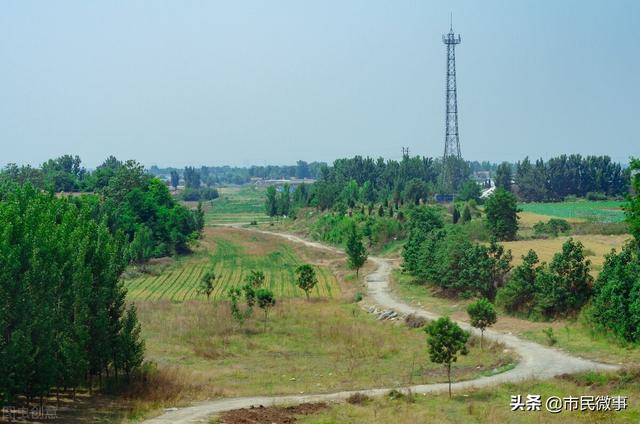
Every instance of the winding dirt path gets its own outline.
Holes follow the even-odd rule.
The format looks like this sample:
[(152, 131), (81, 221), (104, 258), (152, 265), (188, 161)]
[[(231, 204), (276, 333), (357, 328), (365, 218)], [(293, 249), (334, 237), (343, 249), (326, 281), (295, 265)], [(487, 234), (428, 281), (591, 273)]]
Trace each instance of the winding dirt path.
[[(572, 356), (559, 350), (521, 339), (515, 336), (487, 329), (484, 334), (485, 338), (502, 343), (517, 353), (521, 361), (511, 370), (495, 375), (454, 383), (451, 390), (457, 391), (465, 389), (482, 387), (531, 378), (544, 379), (568, 373), (574, 373), (592, 370), (616, 370), (618, 366), (599, 363)], [(189, 407), (166, 412), (161, 416), (144, 421), (145, 424), (164, 424), (168, 423), (181, 424), (205, 422), (210, 415), (226, 411), (260, 405), (266, 406), (326, 401), (327, 402), (344, 400), (354, 393), (358, 392), (371, 396), (383, 396), (393, 388), (376, 388), (367, 390), (345, 391), (323, 394), (243, 397), (222, 399), (195, 404)], [(380, 306), (406, 314), (413, 313), (429, 319), (437, 319), (439, 315), (404, 303), (393, 296), (390, 289), (389, 278), (393, 267), (390, 260), (378, 257), (368, 257), (378, 268), (366, 277), (369, 298)], [(314, 248), (342, 253), (339, 249), (315, 242), (306, 240), (294, 235), (257, 230), (262, 233), (282, 237), (292, 242), (301, 243)], [(398, 388), (400, 390), (410, 390), (417, 394), (444, 392), (448, 389), (447, 383), (437, 383)], [(461, 327), (479, 336), (479, 331), (463, 322), (457, 322)]]

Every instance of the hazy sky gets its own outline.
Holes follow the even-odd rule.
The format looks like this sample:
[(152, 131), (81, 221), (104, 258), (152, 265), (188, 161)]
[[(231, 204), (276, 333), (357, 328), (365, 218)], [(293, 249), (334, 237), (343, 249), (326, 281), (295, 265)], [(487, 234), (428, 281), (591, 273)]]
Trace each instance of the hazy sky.
[(412, 154), (439, 156), (443, 150), (445, 53), (440, 34), (448, 32), (450, 10), (454, 17), (454, 29), (463, 36), (457, 54), (460, 137), (463, 156), (468, 159), (515, 161), (527, 155), (545, 158), (558, 153), (606, 154), (625, 162), (630, 155), (640, 156), (640, 44), (640, 1), (371, 1), (276, 1), (150, 1), (3, 1), (0, 11), (0, 164), (11, 162), (36, 164), (65, 153), (79, 154), (87, 166), (94, 167), (111, 153), (122, 159), (134, 158), (146, 165), (286, 164), (298, 159), (327, 161), (354, 154), (400, 158), (402, 146), (409, 146)]

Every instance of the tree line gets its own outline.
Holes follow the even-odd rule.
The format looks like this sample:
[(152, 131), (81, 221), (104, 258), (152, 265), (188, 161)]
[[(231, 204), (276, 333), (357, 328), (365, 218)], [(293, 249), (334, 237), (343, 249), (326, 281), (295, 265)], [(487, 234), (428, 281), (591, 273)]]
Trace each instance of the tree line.
[(583, 156), (574, 154), (555, 157), (545, 162), (541, 158), (533, 164), (528, 157), (514, 165), (505, 162), (499, 165), (486, 162), (481, 163), (452, 159), (446, 165), (452, 178), (452, 187), (443, 187), (442, 175), (443, 163), (441, 159), (404, 155), (400, 161), (358, 156), (334, 160), (333, 165), (320, 167), (317, 182), (304, 188), (304, 193), (293, 193), (300, 205), (316, 207), (321, 210), (335, 210), (344, 211), (354, 208), (356, 204), (392, 206), (397, 209), (401, 206), (432, 202), (435, 193), (455, 193), (458, 200), (479, 200), (482, 189), (488, 187), (488, 179), (479, 183), (471, 179), (472, 172), (485, 171), (493, 178), (497, 187), (515, 193), (519, 201), (559, 201), (571, 196), (600, 198), (625, 195), (629, 191), (630, 170), (619, 163), (614, 163), (609, 156)]
[(3, 404), (14, 404), (17, 396), (23, 396), (29, 402), (48, 395), (53, 391), (74, 389), (82, 385), (92, 388), (94, 377), (113, 376), (117, 379), (124, 374), (128, 377), (143, 361), (144, 347), (134, 306), (125, 306), (125, 290), (119, 278), (129, 260), (130, 253), (125, 234), (120, 230), (113, 232), (105, 219), (95, 219), (95, 211), (88, 202), (80, 202), (40, 191), (28, 185), (5, 187), (0, 191), (0, 315), (0, 361), (3, 371), (0, 377), (0, 396)]
[[(146, 172), (143, 166), (134, 161), (121, 161), (112, 156), (90, 173), (82, 168), (79, 158), (67, 155), (50, 161), (40, 169), (25, 166), (19, 167), (10, 164), (0, 175), (0, 187), (10, 187), (16, 185), (29, 184), (35, 188), (55, 192), (62, 188), (66, 191), (83, 190), (87, 192), (83, 195), (71, 197), (71, 201), (90, 210), (93, 218), (98, 221), (104, 221), (112, 232), (122, 231), (136, 252), (130, 256), (134, 262), (143, 262), (150, 258), (182, 253), (189, 250), (189, 242), (198, 237), (204, 223), (204, 216), (202, 208), (192, 211), (181, 205), (172, 197), (166, 184)], [(57, 169), (53, 174), (50, 169)]]
[[(535, 251), (531, 250), (524, 256), (521, 264), (512, 269), (510, 252), (505, 250), (495, 241), (485, 244), (472, 242), (459, 225), (445, 224), (442, 209), (431, 206), (414, 207), (409, 215), (407, 239), (403, 249), (403, 271), (412, 275), (420, 282), (427, 282), (451, 294), (463, 297), (487, 298), (509, 314), (537, 320), (551, 319), (582, 314), (594, 329), (611, 335), (623, 342), (640, 342), (640, 230), (640, 161), (632, 160), (630, 170), (633, 174), (632, 191), (624, 207), (627, 222), (633, 237), (619, 252), (612, 250), (607, 256), (602, 270), (595, 280), (591, 275), (591, 263), (581, 242), (568, 239), (548, 264), (540, 261)], [(488, 201), (485, 208), (494, 210), (494, 219), (512, 221), (511, 216), (516, 214), (513, 196), (502, 189), (497, 189), (494, 201)], [(499, 235), (501, 225), (487, 223), (494, 236)], [(492, 212), (487, 209), (487, 220)]]
[(589, 156), (583, 157), (578, 154), (556, 156), (546, 161), (539, 159), (533, 162), (527, 157), (513, 166), (506, 163), (501, 164), (496, 171), (496, 186), (511, 190), (511, 182), (515, 183), (513, 189), (522, 201), (563, 201), (567, 196), (590, 197), (623, 196), (628, 193), (630, 181), (630, 170), (619, 163), (613, 162), (609, 156)]
[[(251, 178), (276, 179), (282, 179), (295, 178), (302, 179), (306, 178), (310, 179), (314, 179), (318, 177), (321, 167), (326, 165), (322, 162), (313, 162), (309, 163), (305, 161), (300, 160), (294, 165), (285, 165), (281, 166), (275, 165), (242, 167), (222, 166), (214, 166), (188, 167), (197, 171), (203, 185), (212, 186), (226, 184), (234, 184), (238, 185), (250, 182)], [(156, 176), (161, 177), (175, 174), (179, 176), (180, 169), (171, 167), (163, 168), (152, 166), (149, 172)], [(173, 186), (179, 185), (177, 181)]]

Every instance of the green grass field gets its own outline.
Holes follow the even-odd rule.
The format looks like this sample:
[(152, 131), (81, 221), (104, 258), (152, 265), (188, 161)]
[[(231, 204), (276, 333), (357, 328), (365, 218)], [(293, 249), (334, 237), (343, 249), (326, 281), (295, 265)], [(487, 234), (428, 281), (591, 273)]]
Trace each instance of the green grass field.
[(205, 218), (206, 225), (216, 225), (232, 223), (250, 223), (251, 221), (264, 222), (270, 219), (265, 213), (265, 198), (264, 189), (259, 188), (252, 186), (244, 187), (223, 187), (219, 189), (220, 197), (211, 202), (209, 207), (207, 206)]
[(624, 219), (624, 211), (621, 209), (623, 202), (619, 201), (574, 201), (572, 202), (540, 203), (522, 203), (518, 205), (523, 211), (551, 217), (556, 217), (568, 219), (577, 219), (586, 221), (607, 223), (622, 222)]
[[(304, 262), (289, 245), (266, 235), (249, 233), (244, 230), (225, 228), (211, 228), (206, 231), (203, 243), (209, 244), (210, 256), (200, 253), (184, 258), (180, 258), (159, 272), (147, 273), (125, 280), (129, 299), (134, 300), (156, 300), (165, 299), (175, 301), (184, 301), (194, 299), (205, 299), (205, 295), (198, 295), (197, 290), (201, 277), (209, 266), (209, 261), (215, 265), (216, 280), (212, 300), (225, 298), (229, 288), (241, 286), (249, 273), (253, 270), (260, 270), (266, 274), (266, 287), (272, 289), (278, 298), (304, 297), (304, 292), (296, 286), (295, 268)], [(323, 266), (315, 266), (319, 281), (317, 286), (312, 292), (312, 296), (321, 297), (337, 297), (340, 291), (336, 278), (328, 268)]]

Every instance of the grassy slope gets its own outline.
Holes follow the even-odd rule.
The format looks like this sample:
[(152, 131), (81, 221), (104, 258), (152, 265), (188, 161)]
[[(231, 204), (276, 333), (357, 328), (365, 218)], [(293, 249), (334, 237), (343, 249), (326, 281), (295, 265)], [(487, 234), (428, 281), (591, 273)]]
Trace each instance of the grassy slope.
[[(621, 376), (614, 374), (587, 374), (575, 377), (556, 378), (548, 381), (528, 381), (519, 383), (505, 384), (489, 389), (475, 390), (457, 394), (451, 399), (444, 395), (414, 396), (411, 400), (386, 398), (372, 400), (361, 405), (337, 404), (330, 409), (319, 414), (300, 418), (299, 423), (312, 424), (375, 423), (380, 424), (413, 423), (580, 423), (600, 423), (604, 422), (635, 423), (640, 422), (640, 410), (638, 400), (640, 396), (640, 379), (637, 373)], [(578, 411), (553, 414), (546, 411), (543, 406), (541, 411), (530, 412), (520, 411), (511, 412), (509, 396), (518, 394), (526, 399), (527, 394), (540, 394), (544, 403), (549, 396), (565, 397), (570, 396), (629, 395), (629, 407), (625, 412), (582, 412)]]

